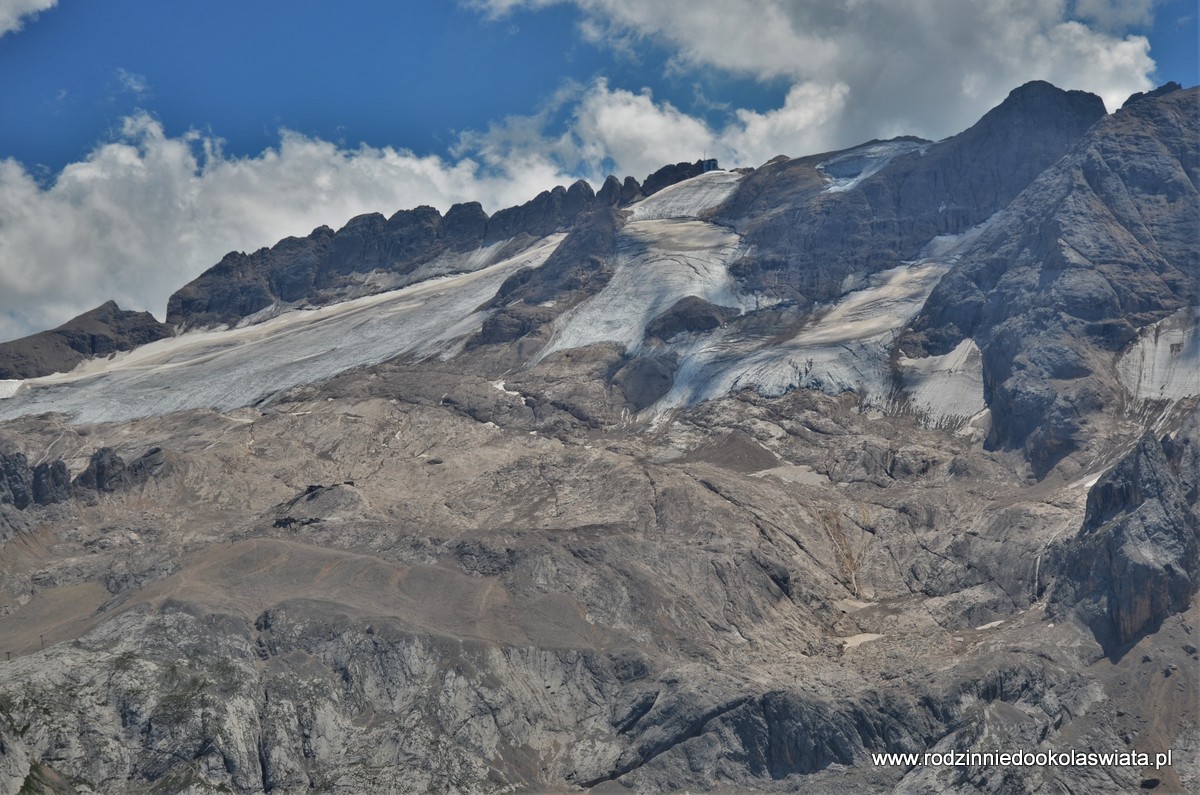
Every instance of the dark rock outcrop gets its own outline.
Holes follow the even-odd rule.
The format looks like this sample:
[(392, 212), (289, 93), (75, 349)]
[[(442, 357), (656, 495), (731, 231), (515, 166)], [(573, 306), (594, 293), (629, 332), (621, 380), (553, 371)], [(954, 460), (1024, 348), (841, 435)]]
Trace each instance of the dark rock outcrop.
[(69, 371), (84, 360), (131, 349), (150, 342), (172, 336), (174, 331), (171, 325), (158, 322), (149, 312), (122, 311), (115, 302), (109, 301), (54, 329), (0, 344), (0, 379), (22, 379)]
[(40, 505), (44, 505), (66, 501), (72, 497), (72, 485), (69, 471), (64, 462), (59, 459), (53, 462), (39, 464), (33, 469), (32, 478), (33, 501)]
[(0, 504), (9, 504), (20, 510), (24, 510), (32, 505), (46, 505), (67, 500), (72, 496), (70, 475), (65, 463), (60, 460), (41, 463), (31, 468), (23, 453), (0, 453)]
[(686, 296), (678, 301), (667, 310), (654, 319), (647, 327), (646, 336), (652, 338), (656, 338), (666, 341), (681, 333), (710, 331), (719, 327), (739, 312), (735, 309), (718, 306), (696, 296)]
[(152, 448), (129, 464), (110, 447), (103, 447), (93, 453), (86, 468), (75, 479), (73, 483), (76, 493), (87, 492), (112, 493), (137, 486), (163, 473), (169, 465), (166, 453), (160, 448)]
[(20, 453), (6, 454), (0, 453), (0, 504), (10, 504), (22, 510), (29, 506), (33, 500), (33, 474), (28, 465), (26, 457)]
[(1182, 86), (1178, 82), (1170, 81), (1151, 91), (1145, 92), (1137, 92), (1133, 94), (1123, 103), (1122, 108), (1125, 108), (1134, 103), (1146, 99), (1159, 97), (1177, 91), (1182, 90)]
[(550, 191), (544, 191), (527, 203), (499, 211), (489, 219), (485, 236), (483, 240), (485, 244), (514, 238), (520, 235), (528, 235), (534, 238), (544, 237), (571, 225), (579, 214), (590, 208), (595, 198), (594, 192), (585, 181), (579, 180), (566, 189), (559, 186)]
[(635, 357), (614, 375), (613, 384), (619, 388), (634, 411), (640, 411), (652, 405), (670, 391), (679, 362), (672, 356)]
[(506, 306), (522, 302), (531, 306), (551, 301), (576, 300), (583, 295), (598, 291), (611, 277), (612, 259), (615, 253), (617, 231), (623, 223), (623, 217), (615, 207), (600, 207), (579, 217), (568, 235), (539, 269), (519, 271), (503, 283), (489, 307)]
[(704, 172), (703, 161), (699, 160), (693, 163), (684, 162), (666, 165), (646, 177), (641, 187), (641, 193), (645, 196), (649, 196), (667, 187), (699, 175)]
[(1086, 514), (1078, 535), (1059, 552), (1056, 569), (1059, 574), (1052, 600), (1057, 605), (1074, 608), (1110, 654), (1144, 634), (1155, 630), (1167, 616), (1185, 610), (1200, 586), (1200, 520), (1196, 499), (1197, 463), (1200, 459), (1200, 414), (1194, 414), (1181, 432), (1160, 442), (1147, 433), (1127, 455), (1095, 484), (1088, 494)]
[(97, 450), (91, 456), (87, 467), (74, 480), (75, 489), (97, 492), (108, 492), (115, 491), (126, 483), (126, 465), (124, 459), (111, 448), (105, 447)]
[(502, 308), (491, 314), (483, 322), (479, 341), (484, 344), (496, 344), (508, 342), (522, 338), (553, 319), (557, 313), (551, 308), (521, 303), (517, 303)]

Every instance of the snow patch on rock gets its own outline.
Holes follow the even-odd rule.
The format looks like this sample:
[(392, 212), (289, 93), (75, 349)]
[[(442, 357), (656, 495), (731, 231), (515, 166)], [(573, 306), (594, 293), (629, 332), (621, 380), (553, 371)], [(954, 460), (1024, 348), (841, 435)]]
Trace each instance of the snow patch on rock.
[(1180, 310), (1168, 317), (1141, 330), (1139, 338), (1118, 361), (1117, 368), (1120, 381), (1133, 397), (1142, 400), (1176, 400), (1200, 395), (1200, 332), (1197, 328), (1200, 307), (1188, 307)]
[(863, 145), (842, 153), (817, 165), (816, 168), (831, 179), (824, 192), (842, 192), (852, 189), (866, 179), (882, 170), (887, 164), (897, 157), (915, 151), (923, 152), (930, 144), (926, 142), (909, 141), (904, 140), (875, 142)]
[(630, 206), (633, 221), (667, 219), (696, 218), (701, 214), (716, 208), (726, 201), (736, 188), (743, 175), (734, 172), (722, 171), (711, 171), (672, 185)]
[(21, 387), (24, 382), (23, 380), (0, 379), (0, 399), (5, 399), (13, 397)]
[(953, 350), (943, 355), (914, 359), (901, 356), (898, 361), (904, 391), (912, 406), (918, 413), (938, 420), (956, 418), (967, 420), (986, 408), (983, 395), (983, 354), (972, 339), (965, 339)]

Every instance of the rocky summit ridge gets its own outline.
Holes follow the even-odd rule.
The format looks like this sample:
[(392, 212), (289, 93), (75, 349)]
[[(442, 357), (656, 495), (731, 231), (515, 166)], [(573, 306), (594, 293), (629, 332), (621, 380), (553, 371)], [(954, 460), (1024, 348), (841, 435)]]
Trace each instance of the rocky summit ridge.
[[(1098, 97), (1037, 82), (1020, 87), (970, 129), (939, 142), (904, 137), (732, 171), (675, 163), (647, 177), (560, 187), (490, 216), (474, 203), (368, 215), (248, 254), (234, 252), (172, 296), (166, 324), (107, 305), (59, 329), (0, 347), (0, 561), (0, 792), (276, 792), (731, 791), (960, 793), (1187, 792), (1200, 790), (1200, 337), (1200, 90), (1166, 85), (1107, 115)], [(1110, 760), (1094, 765), (876, 764), (873, 753), (1060, 751), (1172, 754), (1171, 765)]]

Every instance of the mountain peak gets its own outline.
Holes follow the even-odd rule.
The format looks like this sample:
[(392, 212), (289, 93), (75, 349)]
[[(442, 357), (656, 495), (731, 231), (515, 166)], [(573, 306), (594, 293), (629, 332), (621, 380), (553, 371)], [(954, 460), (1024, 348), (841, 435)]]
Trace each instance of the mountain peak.
[(1142, 100), (1146, 99), (1155, 98), (1178, 91), (1182, 90), (1182, 86), (1178, 82), (1170, 81), (1149, 92), (1137, 92), (1131, 95), (1122, 105), (1122, 109)]

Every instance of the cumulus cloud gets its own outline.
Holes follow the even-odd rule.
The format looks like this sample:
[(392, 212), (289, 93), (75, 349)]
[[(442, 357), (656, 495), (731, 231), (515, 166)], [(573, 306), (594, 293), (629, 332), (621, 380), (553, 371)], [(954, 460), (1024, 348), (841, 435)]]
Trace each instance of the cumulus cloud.
[(59, 4), (59, 0), (0, 0), (0, 37), (20, 30), (28, 19)]
[[(573, 85), (559, 92), (544, 110), (531, 115), (506, 117), (484, 131), (465, 133), (454, 151), (461, 156), (469, 154), (490, 166), (538, 167), (599, 183), (608, 173), (642, 179), (665, 164), (713, 156), (727, 165), (758, 165), (779, 154), (796, 154), (820, 151), (834, 135), (831, 130), (843, 108), (848, 88), (843, 84), (800, 83), (791, 88), (782, 107), (764, 112), (736, 109), (727, 125), (714, 127), (664, 101), (657, 101), (649, 90), (634, 91), (612, 87), (606, 79), (600, 77), (587, 86)], [(568, 118), (565, 129), (559, 130), (553, 119), (563, 114)]]
[(571, 2), (585, 13), (584, 36), (592, 41), (644, 39), (666, 46), (677, 62), (690, 67), (716, 68), (764, 80), (785, 79), (818, 95), (839, 96), (837, 117), (813, 119), (824, 133), (807, 135), (832, 147), (904, 132), (937, 139), (958, 132), (996, 104), (1014, 87), (1035, 78), (1099, 94), (1112, 110), (1130, 94), (1153, 87), (1148, 77), (1155, 68), (1145, 36), (1121, 34), (1128, 26), (1148, 23), (1154, 1), (1067, 0), (922, 0), (910, 3), (876, 0), (830, 3), (793, 0), (597, 0), (477, 0), (493, 16)]
[(11, 32), (19, 31), (27, 19), (53, 7), (57, 4), (57, 0), (0, 0), (0, 37)]
[(224, 155), (219, 139), (193, 132), (177, 137), (168, 136), (155, 118), (141, 112), (125, 120), (119, 139), (96, 147), (85, 160), (68, 165), (50, 186), (41, 185), (21, 164), (11, 159), (0, 161), (0, 340), (54, 326), (112, 297), (125, 308), (149, 309), (162, 318), (167, 296), (232, 250), (253, 250), (289, 235), (304, 235), (320, 224), (338, 226), (361, 212), (397, 210), (427, 203), (444, 210), (456, 201), (481, 200), (490, 211), (527, 200), (541, 190), (569, 180), (544, 156), (490, 169), (467, 157), (452, 161), (390, 148), (343, 149), (329, 142), (289, 132), (282, 133), (279, 145), (250, 158)]
[(1092, 23), (1105, 30), (1120, 31), (1136, 26), (1149, 26), (1153, 20), (1155, 6), (1161, 3), (1161, 0), (1075, 0), (1074, 15), (1080, 19)]

